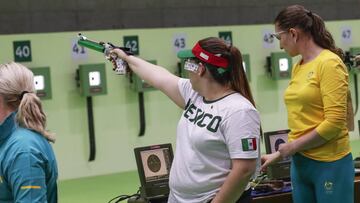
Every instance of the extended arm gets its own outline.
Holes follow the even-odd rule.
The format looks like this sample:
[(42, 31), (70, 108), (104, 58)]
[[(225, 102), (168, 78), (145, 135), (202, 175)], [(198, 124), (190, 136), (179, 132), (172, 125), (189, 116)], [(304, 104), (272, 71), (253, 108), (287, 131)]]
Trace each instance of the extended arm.
[(127, 62), (134, 73), (136, 73), (140, 78), (144, 80), (152, 86), (162, 91), (171, 99), (181, 108), (185, 108), (185, 101), (181, 96), (180, 92), (178, 88), (178, 83), (179, 77), (171, 73), (163, 67), (152, 64), (146, 61), (135, 56), (129, 56), (125, 54), (122, 50), (118, 49), (114, 49), (111, 54), (115, 54), (119, 57)]

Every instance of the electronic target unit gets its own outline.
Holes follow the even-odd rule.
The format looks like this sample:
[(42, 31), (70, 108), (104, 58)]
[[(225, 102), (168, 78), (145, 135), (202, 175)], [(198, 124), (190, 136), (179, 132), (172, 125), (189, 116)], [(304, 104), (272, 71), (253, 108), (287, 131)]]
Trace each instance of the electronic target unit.
[(283, 79), (288, 79), (291, 77), (292, 65), (292, 57), (287, 54), (288, 53), (282, 52), (272, 52), (271, 55), (266, 58), (267, 62), (266, 66), (267, 70), (270, 75), (272, 79), (276, 80)]
[(80, 88), (80, 94), (83, 96), (93, 96), (107, 94), (106, 75), (105, 68), (105, 64), (101, 63), (102, 64), (93, 64), (79, 65), (79, 69), (77, 71), (77, 77), (78, 85)]
[(52, 97), (51, 85), (50, 68), (48, 67), (39, 67), (37, 68), (30, 68), (34, 75), (34, 84), (37, 96), (41, 99), (45, 100), (46, 99), (51, 99)]

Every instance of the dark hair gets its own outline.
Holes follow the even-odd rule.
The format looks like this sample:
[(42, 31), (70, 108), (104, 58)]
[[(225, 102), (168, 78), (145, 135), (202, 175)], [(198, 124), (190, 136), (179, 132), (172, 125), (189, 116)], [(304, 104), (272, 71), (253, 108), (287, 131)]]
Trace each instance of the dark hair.
[(323, 19), (318, 15), (306, 9), (300, 5), (293, 5), (289, 6), (282, 10), (280, 12), (275, 19), (275, 25), (276, 23), (280, 29), (284, 30), (288, 30), (296, 27), (302, 29), (306, 33), (310, 34), (316, 44), (325, 49), (328, 49), (339, 56), (342, 59), (344, 59), (344, 54), (342, 50), (336, 46), (333, 38), (330, 32), (326, 28)]
[[(240, 51), (236, 47), (227, 45), (224, 40), (215, 37), (211, 37), (200, 40), (198, 43), (205, 50), (211, 53), (215, 54), (219, 54), (228, 60), (229, 64), (224, 73), (223, 68), (216, 67), (210, 64), (206, 63), (206, 66), (209, 71), (214, 79), (219, 83), (223, 85), (230, 85), (231, 88), (237, 92), (238, 92), (247, 99), (255, 106), (255, 104), (245, 72), (243, 66), (242, 61), (242, 57)], [(220, 72), (219, 69), (223, 69)]]

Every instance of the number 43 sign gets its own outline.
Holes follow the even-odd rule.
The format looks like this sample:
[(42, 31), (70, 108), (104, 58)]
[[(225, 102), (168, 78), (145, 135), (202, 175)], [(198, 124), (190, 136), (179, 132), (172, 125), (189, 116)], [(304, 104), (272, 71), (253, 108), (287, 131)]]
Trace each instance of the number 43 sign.
[(187, 35), (183, 33), (176, 33), (175, 35), (174, 33), (173, 40), (173, 48), (175, 53), (176, 53), (182, 50), (186, 49), (186, 47)]
[(29, 40), (25, 41), (15, 41), (13, 42), (14, 54), (14, 61), (17, 62), (30, 62), (32, 61), (31, 48), (31, 44)]

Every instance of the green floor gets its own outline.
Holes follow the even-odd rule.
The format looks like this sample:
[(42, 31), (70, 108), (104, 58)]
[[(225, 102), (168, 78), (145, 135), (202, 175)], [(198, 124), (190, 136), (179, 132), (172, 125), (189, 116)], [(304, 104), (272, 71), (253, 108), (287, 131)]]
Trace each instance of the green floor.
[(113, 198), (119, 195), (130, 195), (136, 193), (138, 189), (140, 183), (139, 182), (138, 174), (135, 170), (131, 172), (127, 172), (109, 175), (99, 176), (77, 179), (61, 181), (59, 183), (59, 203), (106, 203)]

